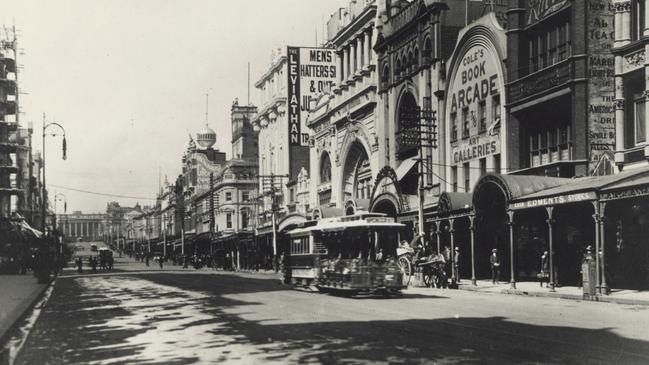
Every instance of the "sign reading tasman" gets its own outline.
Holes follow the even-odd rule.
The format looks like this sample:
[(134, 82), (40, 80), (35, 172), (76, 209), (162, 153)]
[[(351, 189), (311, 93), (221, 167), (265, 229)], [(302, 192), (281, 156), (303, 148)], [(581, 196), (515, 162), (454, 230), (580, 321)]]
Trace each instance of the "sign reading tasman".
[(305, 123), (312, 104), (318, 95), (329, 92), (335, 83), (338, 76), (338, 71), (336, 54), (333, 49), (304, 47), (287, 47), (288, 69), (288, 121), (289, 145), (294, 146), (308, 146), (309, 134), (301, 132), (307, 130)]

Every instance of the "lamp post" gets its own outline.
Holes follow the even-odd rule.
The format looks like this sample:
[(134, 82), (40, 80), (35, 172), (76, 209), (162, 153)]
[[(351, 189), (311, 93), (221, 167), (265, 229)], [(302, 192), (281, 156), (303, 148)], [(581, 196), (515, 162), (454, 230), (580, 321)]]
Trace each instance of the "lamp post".
[(60, 198), (58, 197), (63, 197), (64, 207), (64, 214), (68, 213), (67, 212), (67, 197), (62, 193), (55, 193), (54, 200), (54, 220), (53, 229), (56, 229), (57, 221), (57, 202)]
[[(42, 142), (43, 140), (42, 153), (42, 168), (43, 172), (42, 201), (42, 217), (41, 217), (43, 233), (45, 233), (46, 229), (46, 208), (47, 204), (46, 183), (46, 163), (45, 165), (46, 157), (46, 147), (45, 143), (46, 131), (49, 127), (56, 126), (61, 130), (63, 138), (62, 143), (62, 153), (63, 151), (62, 159), (65, 160), (67, 159), (67, 146), (65, 130), (59, 123), (53, 122), (46, 124), (45, 121), (45, 112), (43, 115)], [(56, 132), (51, 134), (51, 136), (57, 136)]]

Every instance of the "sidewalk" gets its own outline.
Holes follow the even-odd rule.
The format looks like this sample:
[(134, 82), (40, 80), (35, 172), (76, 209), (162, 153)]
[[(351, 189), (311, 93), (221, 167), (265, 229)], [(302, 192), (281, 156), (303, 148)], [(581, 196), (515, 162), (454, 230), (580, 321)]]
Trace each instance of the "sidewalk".
[[(478, 280), (476, 286), (472, 285), (470, 280), (464, 279), (459, 283), (459, 290), (464, 290), (480, 292), (501, 294), (524, 295), (539, 297), (544, 297), (577, 300), (584, 300), (582, 288), (574, 286), (564, 286), (555, 288), (555, 292), (551, 292), (549, 288), (540, 286), (538, 282), (516, 282), (516, 289), (512, 289), (510, 283), (506, 282), (501, 282), (497, 284), (492, 284), (491, 280)], [(649, 305), (649, 291), (623, 290), (614, 289), (609, 295), (598, 295), (592, 300), (603, 302), (633, 305)]]
[(35, 303), (48, 286), (48, 284), (38, 284), (37, 279), (30, 273), (23, 275), (0, 275), (0, 347), (8, 340), (12, 328)]

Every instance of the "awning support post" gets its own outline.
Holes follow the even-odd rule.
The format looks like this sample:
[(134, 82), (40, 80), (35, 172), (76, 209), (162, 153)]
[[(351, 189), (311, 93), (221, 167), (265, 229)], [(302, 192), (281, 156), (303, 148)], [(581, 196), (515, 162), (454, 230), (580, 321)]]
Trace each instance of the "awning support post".
[(553, 223), (554, 225), (553, 213), (554, 207), (545, 207), (548, 217), (546, 221), (548, 227), (548, 231), (549, 253), (549, 292), (555, 292), (555, 276), (554, 261), (553, 238)]
[(471, 240), (471, 272), (472, 276), (471, 277), (471, 281), (473, 286), (476, 286), (477, 284), (475, 273), (475, 254), (474, 250), (475, 236), (475, 228), (474, 224), (475, 216), (473, 215), (469, 215), (468, 218), (469, 218), (470, 226), (469, 225)]
[(451, 281), (453, 285), (457, 282), (457, 278), (455, 258), (454, 243), (454, 219), (450, 218), (452, 219), (447, 220), (449, 221), (450, 245), (451, 244), (450, 250), (451, 272)]
[[(601, 269), (601, 294), (608, 295), (609, 293), (609, 289), (607, 285), (606, 278), (605, 252), (605, 232), (606, 218), (605, 216), (606, 202), (602, 202), (600, 210), (600, 247), (601, 255), (600, 259)], [(598, 254), (599, 257), (599, 251)]]
[(601, 245), (600, 244), (600, 210), (599, 203), (596, 201), (592, 202), (594, 209), (594, 214), (592, 215), (595, 225), (595, 253), (596, 275), (596, 285), (597, 291), (601, 294), (600, 269), (600, 256), (599, 254)]
[(507, 224), (509, 228), (510, 238), (510, 283), (511, 289), (516, 289), (515, 273), (514, 266), (514, 238), (513, 229), (514, 229), (513, 225), (514, 211), (508, 209), (507, 214), (509, 218)]

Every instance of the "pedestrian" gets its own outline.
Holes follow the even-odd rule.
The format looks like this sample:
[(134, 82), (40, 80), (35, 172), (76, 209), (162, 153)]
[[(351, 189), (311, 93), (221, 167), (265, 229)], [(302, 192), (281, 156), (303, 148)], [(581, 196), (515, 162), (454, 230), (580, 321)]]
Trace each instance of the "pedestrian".
[(458, 283), (460, 282), (459, 267), (460, 254), (459, 247), (455, 247), (454, 250), (455, 251), (454, 256), (454, 262), (453, 262), (455, 273), (456, 280)]
[[(543, 287), (544, 280), (549, 282), (549, 258), (548, 251), (544, 251), (541, 257), (541, 266), (540, 271), (538, 275), (540, 286)], [(547, 286), (550, 284), (545, 284)]]
[(162, 255), (158, 257), (159, 265), (160, 269), (163, 269), (163, 257)]
[(77, 271), (78, 273), (82, 273), (82, 266), (83, 266), (81, 257), (77, 257), (76, 260)]
[(90, 265), (93, 273), (95, 273), (97, 270), (97, 261), (95, 257), (93, 256), (91, 256), (90, 259)]
[(490, 263), (492, 275), (492, 283), (495, 284), (499, 282), (500, 272), (500, 261), (497, 253), (497, 249), (494, 248), (490, 257)]
[(148, 268), (149, 265), (149, 257), (148, 253), (146, 254), (144, 254), (145, 263)]

